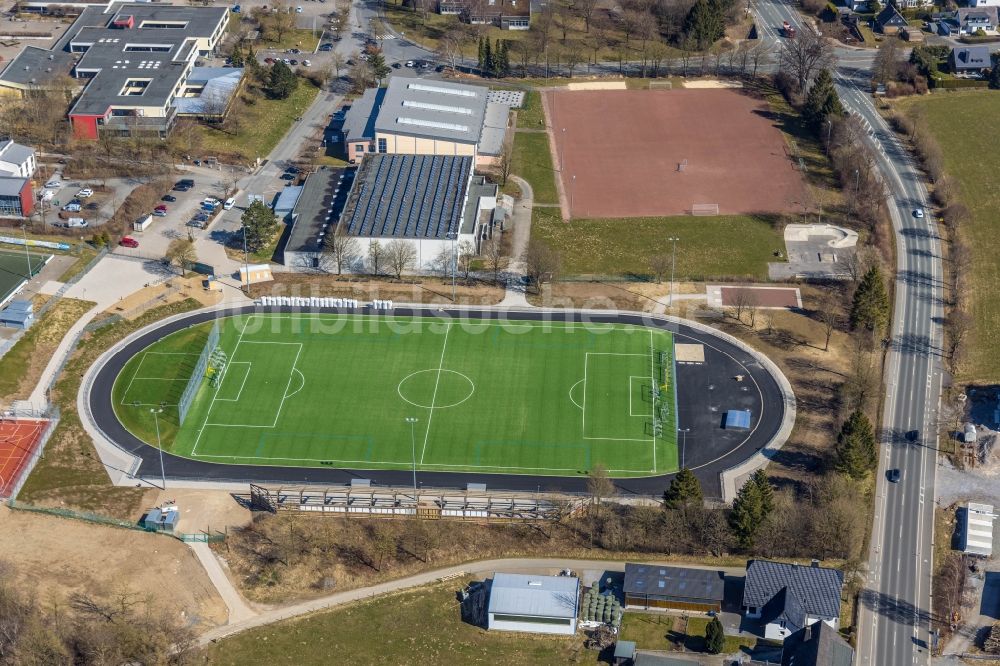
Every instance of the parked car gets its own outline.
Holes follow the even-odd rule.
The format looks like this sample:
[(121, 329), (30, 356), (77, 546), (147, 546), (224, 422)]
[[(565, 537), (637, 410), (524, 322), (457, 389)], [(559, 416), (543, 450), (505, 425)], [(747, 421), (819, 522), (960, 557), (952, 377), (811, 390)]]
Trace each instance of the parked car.
[(297, 174), (286, 172), (279, 177), (283, 180), (290, 181), (291, 181), (295, 179)]
[(913, 211), (913, 213), (914, 217), (919, 218), (923, 218), (925, 214), (924, 215), (924, 211), (922, 208), (918, 208)]
[(302, 61), (302, 65), (305, 67), (310, 67), (311, 65), (311, 61), (307, 59)]
[(301, 6), (297, 6), (295, 10), (296, 13), (301, 13), (303, 12), (303, 8)]
[(157, 209), (153, 211), (152, 215), (156, 217), (164, 217), (167, 215), (167, 211), (162, 209)]
[(334, 47), (335, 46), (331, 43), (325, 43), (321, 45), (320, 46), (318, 50), (321, 51), (332, 51)]
[(84, 218), (80, 217), (72, 217), (67, 220), (66, 226), (70, 228), (83, 228), (88, 226), (88, 222)]
[(399, 69), (401, 68), (401, 64), (399, 62), (395, 62), (391, 64), (391, 67), (394, 69)]
[(63, 207), (63, 210), (69, 212), (80, 212), (81, 208), (80, 203), (69, 203)]
[(129, 236), (125, 236), (119, 241), (119, 245), (129, 248), (139, 248), (139, 242), (135, 239)]
[(410, 60), (406, 62), (405, 65), (408, 68), (413, 68), (415, 65), (414, 61)]
[(91, 188), (83, 188), (79, 190), (75, 196), (79, 198), (88, 198), (93, 196), (94, 192)]
[(169, 208), (164, 204), (160, 204), (156, 206), (154, 210), (166, 212)]
[(289, 64), (294, 66), (299, 64), (297, 59), (291, 59), (289, 63)]
[(282, 61), (284, 64), (289, 65), (293, 62), (288, 58), (283, 58)]
[(56, 173), (45, 183), (44, 187), (50, 189), (56, 189), (62, 187), (61, 174)]
[(168, 194), (167, 194), (162, 197), (161, 196), (161, 201), (167, 202), (171, 203), (176, 201), (177, 200), (175, 196)]
[(187, 221), (186, 226), (201, 229), (205, 228), (205, 223), (195, 219)]
[(230, 197), (223, 203), (223, 207), (225, 210), (229, 210), (233, 208), (235, 204), (235, 197)]
[(208, 215), (202, 212), (203, 213), (198, 213), (192, 218), (194, 221), (203, 222), (207, 222), (209, 218)]

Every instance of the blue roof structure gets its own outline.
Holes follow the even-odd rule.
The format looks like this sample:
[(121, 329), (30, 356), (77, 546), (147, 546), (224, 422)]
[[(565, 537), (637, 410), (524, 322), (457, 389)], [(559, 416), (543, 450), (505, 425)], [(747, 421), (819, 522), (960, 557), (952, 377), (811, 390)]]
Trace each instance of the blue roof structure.
[(281, 191), (274, 206), (274, 212), (277, 216), (282, 217), (292, 212), (297, 202), (302, 191), (302, 186), (288, 186)]
[(751, 422), (751, 412), (748, 410), (728, 410), (725, 419), (725, 429), (749, 429)]

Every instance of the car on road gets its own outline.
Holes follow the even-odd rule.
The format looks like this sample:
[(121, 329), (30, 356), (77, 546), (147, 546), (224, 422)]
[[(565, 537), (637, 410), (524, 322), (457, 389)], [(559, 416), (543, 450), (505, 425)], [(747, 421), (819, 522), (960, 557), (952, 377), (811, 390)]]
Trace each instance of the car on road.
[(78, 203), (71, 203), (64, 205), (62, 210), (69, 212), (80, 212), (82, 206)]
[(75, 196), (79, 198), (88, 198), (93, 196), (94, 192), (91, 188), (83, 188), (79, 190)]
[(134, 249), (139, 247), (139, 242), (135, 239), (129, 236), (125, 236), (119, 241), (119, 245), (125, 247)]
[(391, 64), (391, 67), (394, 69), (399, 69), (401, 68), (401, 64), (399, 62), (395, 62)]
[(70, 228), (83, 228), (88, 226), (88, 222), (84, 218), (80, 217), (70, 217), (66, 222), (66, 226)]
[(161, 201), (172, 203), (177, 201), (176, 197), (172, 195), (168, 194), (167, 194), (162, 197), (161, 196)]
[(408, 68), (412, 68), (415, 66), (415, 62), (411, 60), (410, 60), (406, 62), (405, 65)]
[(918, 208), (913, 211), (913, 216), (916, 218), (924, 218), (925, 214), (924, 215), (924, 211), (922, 208)]
[(890, 469), (887, 473), (887, 477), (890, 482), (894, 483), (898, 483), (902, 477), (902, 472), (899, 468)]
[(164, 217), (167, 215), (167, 211), (162, 209), (158, 209), (153, 211), (152, 215), (156, 217)]
[(303, 12), (303, 8), (301, 6), (297, 6), (295, 10), (296, 13), (301, 13)]

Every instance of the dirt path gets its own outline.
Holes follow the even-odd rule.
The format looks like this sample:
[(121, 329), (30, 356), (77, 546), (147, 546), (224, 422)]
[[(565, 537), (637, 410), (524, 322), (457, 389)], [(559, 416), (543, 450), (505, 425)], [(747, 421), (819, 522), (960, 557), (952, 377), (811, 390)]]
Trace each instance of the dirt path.
[[(355, 589), (276, 609), (262, 612), (254, 617), (212, 629), (199, 638), (198, 645), (204, 645), (246, 630), (388, 593), (424, 585), (440, 580), (465, 575), (489, 575), (498, 570), (514, 573), (554, 574), (566, 568), (576, 571), (584, 584), (590, 584), (605, 571), (624, 571), (624, 561), (589, 560), (578, 559), (515, 558), (477, 561), (430, 571), (368, 587)], [(715, 567), (729, 575), (744, 576), (745, 570), (741, 567)], [(691, 565), (672, 563), (671, 566), (695, 568), (699, 565)]]

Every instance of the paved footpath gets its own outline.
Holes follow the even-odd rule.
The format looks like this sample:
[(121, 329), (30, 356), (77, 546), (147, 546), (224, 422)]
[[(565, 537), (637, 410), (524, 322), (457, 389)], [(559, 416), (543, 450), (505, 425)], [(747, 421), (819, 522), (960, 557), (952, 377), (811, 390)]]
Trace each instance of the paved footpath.
[[(443, 579), (468, 575), (488, 575), (498, 570), (513, 573), (553, 574), (567, 568), (577, 572), (584, 584), (591, 584), (605, 571), (624, 571), (625, 561), (551, 558), (514, 558), (477, 561), (425, 572), (367, 587), (346, 591), (280, 608), (264, 611), (254, 616), (235, 621), (231, 618), (230, 623), (211, 630), (200, 637), (197, 644), (203, 646), (234, 634), (280, 621), (386, 594), (429, 584)], [(741, 576), (745, 574), (744, 567), (712, 567), (723, 571), (728, 575)], [(701, 565), (670, 563), (676, 567), (695, 568)], [(216, 578), (210, 574), (210, 578), (216, 583)]]

